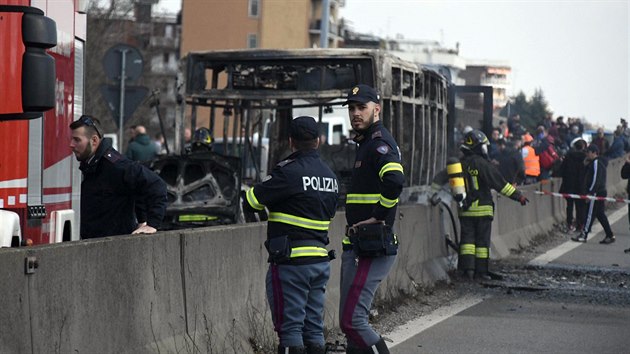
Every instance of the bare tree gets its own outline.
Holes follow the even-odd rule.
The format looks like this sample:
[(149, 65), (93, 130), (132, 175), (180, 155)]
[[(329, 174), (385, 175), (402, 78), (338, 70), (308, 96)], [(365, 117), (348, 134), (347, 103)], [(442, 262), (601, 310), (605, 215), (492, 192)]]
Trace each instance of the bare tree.
[[(153, 77), (151, 71), (151, 58), (164, 54), (151, 45), (154, 27), (151, 16), (151, 7), (157, 0), (110, 0), (106, 3), (102, 0), (90, 0), (87, 12), (87, 29), (85, 88), (85, 113), (100, 118), (106, 133), (118, 133), (118, 117), (114, 117), (101, 93), (101, 87), (108, 84), (115, 85), (119, 82), (106, 77), (103, 67), (103, 58), (107, 50), (117, 44), (123, 43), (137, 48), (142, 55), (144, 64), (142, 76), (136, 82), (127, 82), (128, 85), (146, 86), (150, 92), (165, 85), (174, 85), (175, 77), (172, 78), (173, 83), (165, 83), (164, 77), (158, 78)], [(150, 93), (134, 112), (132, 116), (127, 118), (122, 131), (127, 132), (127, 127), (140, 124), (146, 126), (154, 133), (159, 131), (159, 126), (155, 109), (150, 106)], [(128, 139), (124, 138), (119, 146), (125, 147)], [(173, 125), (168, 122), (167, 126)]]

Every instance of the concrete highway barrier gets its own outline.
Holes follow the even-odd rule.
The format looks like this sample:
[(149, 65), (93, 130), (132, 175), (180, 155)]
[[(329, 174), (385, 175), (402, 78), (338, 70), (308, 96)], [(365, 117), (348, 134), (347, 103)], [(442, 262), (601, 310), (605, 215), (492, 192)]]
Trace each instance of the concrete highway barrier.
[[(265, 295), (266, 253), (263, 244), (266, 232), (266, 223), (247, 224), (163, 232), (152, 235), (112, 237), (89, 241), (80, 241), (26, 248), (0, 250), (0, 353), (251, 353), (252, 347), (270, 345), (275, 339)], [(377, 301), (394, 301), (402, 297), (415, 295), (418, 290), (447, 278), (454, 264), (447, 259), (443, 233), (443, 217), (439, 207), (420, 204), (408, 204), (400, 207), (396, 229), (401, 245), (394, 269), (379, 290)], [(504, 197), (496, 197), (496, 215), (493, 225), (492, 258), (505, 257), (512, 250), (526, 246), (533, 237), (549, 231), (564, 218), (564, 199), (534, 194), (533, 190), (557, 191), (561, 181), (553, 179), (550, 183), (522, 187), (531, 203), (526, 207)], [(328, 285), (325, 318), (328, 329), (337, 326), (338, 314), (340, 259), (332, 261), (331, 279)], [(611, 161), (608, 167), (609, 195), (624, 193), (626, 182), (618, 177), (624, 159)], [(330, 231), (331, 247), (339, 252), (345, 225), (345, 215), (340, 211), (332, 221)], [(28, 275), (26, 264), (30, 263)]]

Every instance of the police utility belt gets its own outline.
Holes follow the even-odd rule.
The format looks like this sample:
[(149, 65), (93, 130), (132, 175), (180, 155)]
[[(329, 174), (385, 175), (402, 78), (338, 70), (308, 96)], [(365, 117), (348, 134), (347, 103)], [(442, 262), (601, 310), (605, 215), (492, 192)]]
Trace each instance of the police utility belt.
[(327, 251), (322, 242), (311, 239), (308, 240), (294, 239), (287, 235), (282, 236), (276, 236), (265, 241), (265, 246), (269, 254), (268, 262), (276, 264), (285, 264), (294, 261), (298, 261), (304, 257), (326, 257), (327, 260), (332, 260), (336, 258), (335, 250)]
[(344, 244), (344, 250), (353, 249), (356, 255), (362, 257), (374, 257), (396, 255), (398, 247), (398, 241), (396, 236), (393, 231), (391, 226), (379, 223), (377, 224), (367, 224), (351, 227), (346, 225), (346, 235), (352, 244)]

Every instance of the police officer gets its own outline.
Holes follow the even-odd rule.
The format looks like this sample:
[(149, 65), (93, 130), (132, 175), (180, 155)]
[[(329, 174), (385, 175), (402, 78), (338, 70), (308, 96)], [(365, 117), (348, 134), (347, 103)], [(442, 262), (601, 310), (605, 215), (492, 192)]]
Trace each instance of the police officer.
[(494, 212), (494, 206), (491, 191), (493, 189), (511, 199), (520, 202), (523, 206), (527, 204), (528, 199), (502, 176), (498, 170), (488, 160), (487, 150), (488, 140), (485, 134), (477, 129), (465, 134), (464, 140), (460, 147), (463, 154), (461, 161), (466, 187), (466, 197), (459, 209), (459, 218), (461, 230), (461, 239), (458, 266), (468, 278), (489, 279), (488, 269), (491, 233), (491, 228)]
[[(358, 145), (351, 184), (348, 189), (346, 204), (346, 215), (349, 231), (343, 241), (343, 247), (340, 294), (340, 326), (347, 339), (347, 353), (390, 353), (383, 339), (371, 327), (368, 322), (369, 312), (376, 289), (392, 268), (398, 244), (392, 230), (394, 223), (398, 199), (404, 185), (404, 178), (399, 149), (396, 142), (379, 120), (380, 108), (379, 97), (372, 87), (360, 84), (352, 88), (348, 94), (346, 102), (352, 127), (358, 135), (353, 139)], [(388, 244), (385, 249), (372, 248), (369, 244), (364, 244), (364, 240), (373, 239), (375, 235), (383, 238), (381, 245)]]
[[(155, 233), (161, 223), (165, 213), (167, 199), (165, 182), (156, 174), (140, 164), (130, 160), (111, 147), (111, 139), (103, 138), (99, 126), (99, 121), (90, 116), (84, 115), (69, 125), (73, 134), (70, 146), (80, 164), (80, 169), (84, 175), (81, 185), (81, 238), (84, 239), (116, 235), (144, 233)], [(136, 215), (136, 201), (143, 202), (142, 215)]]
[(322, 162), (317, 151), (319, 144), (318, 126), (313, 117), (301, 116), (291, 122), (289, 144), (293, 153), (275, 166), (270, 175), (247, 191), (244, 207), (254, 211), (261, 211), (266, 206), (269, 211), (267, 239), (265, 245), (269, 253), (270, 264), (266, 278), (267, 295), (272, 314), (272, 320), (280, 341), (277, 353), (324, 353), (323, 316), (326, 286), (330, 272), (329, 260), (334, 257), (328, 253), (325, 247), (329, 242), (328, 235), (329, 224), (336, 211), (339, 188), (337, 178), (328, 166)]

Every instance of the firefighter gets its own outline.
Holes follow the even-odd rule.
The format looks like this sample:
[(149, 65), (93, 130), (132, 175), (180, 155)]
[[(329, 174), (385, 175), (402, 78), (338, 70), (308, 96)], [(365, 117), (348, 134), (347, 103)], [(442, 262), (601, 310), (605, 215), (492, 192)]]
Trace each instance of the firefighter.
[(208, 128), (203, 127), (195, 130), (194, 137), (193, 135), (191, 146), (191, 152), (197, 152), (201, 151), (203, 152), (212, 151), (213, 143), (212, 136)]
[(352, 127), (358, 135), (354, 139), (358, 146), (351, 183), (348, 189), (346, 203), (347, 233), (343, 241), (343, 248), (340, 293), (340, 326), (347, 339), (347, 354), (372, 353), (390, 353), (383, 339), (371, 327), (367, 321), (376, 289), (392, 268), (397, 252), (398, 242), (393, 230), (398, 199), (403, 187), (404, 179), (400, 153), (397, 143), (379, 119), (380, 108), (379, 97), (372, 87), (365, 85), (356, 85), (348, 94), (346, 102)]
[(460, 148), (464, 155), (461, 160), (462, 168), (466, 190), (466, 196), (459, 208), (459, 218), (461, 230), (461, 238), (458, 267), (470, 279), (489, 279), (488, 269), (491, 233), (491, 228), (494, 212), (494, 206), (491, 191), (493, 189), (511, 199), (519, 202), (523, 206), (527, 204), (528, 199), (502, 176), (498, 170), (488, 160), (487, 150), (488, 140), (485, 134), (478, 130), (474, 130), (465, 135), (464, 140)]
[(266, 205), (269, 211), (266, 247), (269, 253), (270, 264), (266, 277), (266, 290), (275, 330), (279, 337), (278, 353), (298, 353), (317, 354), (325, 352), (323, 329), (324, 294), (330, 271), (329, 261), (334, 257), (334, 252), (328, 252), (325, 247), (329, 243), (328, 234), (329, 225), (336, 211), (339, 186), (335, 175), (327, 165), (322, 162), (318, 154), (319, 136), (318, 126), (313, 117), (301, 116), (291, 122), (289, 144), (293, 153), (275, 166), (270, 175), (247, 191), (244, 208), (254, 211), (262, 211)]

